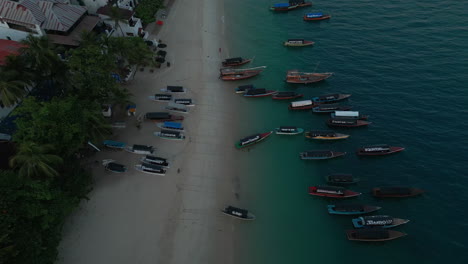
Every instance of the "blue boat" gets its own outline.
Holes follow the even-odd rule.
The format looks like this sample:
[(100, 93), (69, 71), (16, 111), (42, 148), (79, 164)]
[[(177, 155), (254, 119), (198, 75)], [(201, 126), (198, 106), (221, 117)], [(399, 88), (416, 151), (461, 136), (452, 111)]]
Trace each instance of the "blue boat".
[(126, 145), (126, 143), (115, 141), (110, 140), (106, 140), (102, 142), (105, 147), (117, 149), (123, 149)]
[(369, 213), (379, 210), (381, 207), (369, 205), (353, 204), (344, 204), (342, 205), (329, 205), (327, 206), (329, 214), (346, 215), (357, 215)]
[(311, 100), (315, 103), (325, 103), (325, 104), (338, 102), (346, 99), (350, 97), (352, 95), (350, 94), (329, 94), (325, 95), (314, 97)]
[(178, 122), (165, 122), (157, 124), (157, 126), (163, 129), (171, 130), (176, 131), (184, 131), (184, 126), (183, 128), (182, 123)]
[(391, 228), (404, 224), (405, 224), (410, 221), (406, 219), (404, 219), (394, 218), (390, 216), (386, 215), (376, 215), (372, 216), (364, 216), (353, 219), (352, 220), (353, 226), (356, 228), (376, 228), (374, 227), (383, 228)]

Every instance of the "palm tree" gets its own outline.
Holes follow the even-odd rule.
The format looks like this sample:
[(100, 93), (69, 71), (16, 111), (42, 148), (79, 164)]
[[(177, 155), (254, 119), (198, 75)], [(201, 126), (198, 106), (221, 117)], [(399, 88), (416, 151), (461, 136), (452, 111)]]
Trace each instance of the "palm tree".
[(0, 72), (0, 104), (6, 107), (10, 107), (14, 105), (22, 99), (26, 95), (27, 91), (27, 83), (21, 80), (19, 73), (13, 70), (1, 69)]
[(103, 139), (107, 136), (112, 133), (112, 130), (110, 125), (106, 121), (100, 111), (85, 111), (84, 114), (86, 121), (85, 120), (86, 124), (87, 130), (86, 128), (87, 136), (89, 141), (99, 141)]
[(38, 145), (33, 142), (23, 142), (19, 147), (19, 149), (16, 155), (10, 159), (10, 166), (15, 169), (18, 169), (18, 175), (23, 178), (44, 177), (55, 177), (59, 175), (58, 173), (52, 166), (61, 164), (63, 162), (62, 158), (54, 154), (50, 154), (53, 149), (53, 145)]
[(127, 22), (129, 21), (125, 20), (119, 7), (115, 6), (111, 6), (110, 13), (109, 15), (111, 20), (114, 22), (114, 28), (117, 29), (115, 30), (120, 29), (122, 38), (123, 37), (125, 37), (125, 35), (121, 26), (120, 23), (129, 23)]

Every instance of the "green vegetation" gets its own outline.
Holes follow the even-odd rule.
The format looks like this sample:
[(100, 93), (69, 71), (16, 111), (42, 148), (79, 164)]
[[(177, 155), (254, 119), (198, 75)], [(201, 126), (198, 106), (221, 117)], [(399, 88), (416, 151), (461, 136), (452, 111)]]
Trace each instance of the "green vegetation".
[[(140, 65), (151, 64), (153, 55), (143, 40), (139, 38), (107, 38), (88, 33), (83, 35), (82, 46), (69, 52), (69, 57), (63, 61), (58, 58), (56, 49), (49, 44), (46, 38), (37, 38), (29, 37), (25, 42), (27, 46), (20, 56), (9, 58), (6, 66), (0, 68), (0, 99), (4, 105), (12, 105), (21, 100), (21, 105), (15, 109), (17, 130), (13, 136), (17, 154), (10, 159), (10, 170), (0, 171), (0, 263), (44, 264), (53, 263), (57, 257), (57, 247), (61, 239), (62, 228), (67, 217), (87, 195), (92, 187), (91, 174), (83, 166), (81, 157), (90, 152), (87, 141), (98, 142), (111, 133), (110, 125), (101, 114), (101, 103), (125, 103), (129, 98), (129, 92), (117, 83), (111, 74), (128, 65)], [(53, 97), (47, 101), (31, 96), (23, 100), (28, 91), (27, 84), (32, 84), (42, 91), (49, 92)]]
[(144, 24), (148, 24), (154, 22), (155, 20), (155, 15), (158, 10), (164, 7), (163, 2), (165, 1), (161, 0), (141, 0), (139, 4), (135, 10), (136, 14), (136, 17), (140, 18), (143, 22)]

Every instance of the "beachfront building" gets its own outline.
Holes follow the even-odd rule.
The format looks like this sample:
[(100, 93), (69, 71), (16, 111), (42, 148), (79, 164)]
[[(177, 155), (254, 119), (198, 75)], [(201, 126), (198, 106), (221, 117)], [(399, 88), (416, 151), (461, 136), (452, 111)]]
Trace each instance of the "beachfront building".
[(96, 26), (99, 21), (99, 17), (87, 15), (87, 11), (86, 7), (70, 4), (69, 0), (21, 0), (17, 2), (9, 0), (0, 0), (0, 39), (5, 39), (17, 41), (21, 41), (31, 34), (37, 37), (47, 35), (53, 43), (71, 46), (79, 46), (79, 37), (82, 31), (90, 31)]
[(109, 29), (108, 31), (108, 35), (118, 37), (130, 37), (137, 36), (145, 38), (147, 37), (147, 33), (143, 29), (142, 20), (133, 16), (135, 12), (128, 9), (118, 8), (119, 18), (116, 24), (116, 18), (112, 17), (112, 10), (113, 6), (107, 5), (102, 7), (98, 8), (97, 13), (104, 23)]
[(134, 11), (135, 7), (138, 5), (139, 1), (137, 0), (112, 0), (114, 1), (108, 0), (83, 0), (83, 2), (87, 8), (89, 13), (92, 14), (97, 14), (97, 10), (101, 7), (105, 6), (109, 4), (114, 5), (120, 8), (125, 9), (132, 11)]

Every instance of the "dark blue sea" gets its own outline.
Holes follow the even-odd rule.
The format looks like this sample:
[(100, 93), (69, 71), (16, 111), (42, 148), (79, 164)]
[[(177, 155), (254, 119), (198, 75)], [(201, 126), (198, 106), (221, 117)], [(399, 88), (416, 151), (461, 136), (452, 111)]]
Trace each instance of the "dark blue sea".
[[(275, 1), (265, 0), (225, 0), (226, 32), (231, 56), (256, 57), (249, 66), (268, 66), (259, 77), (238, 84), (251, 83), (263, 88), (285, 91), (293, 90), (306, 94), (305, 99), (318, 95), (332, 93), (351, 93), (352, 97), (347, 103), (362, 113), (370, 116), (370, 127), (336, 131), (352, 135), (349, 139), (337, 142), (315, 142), (300, 136), (274, 136), (244, 152), (243, 161), (248, 168), (240, 177), (239, 205), (253, 211), (257, 218), (254, 222), (239, 224), (242, 263), (382, 263), (468, 263), (468, 14), (468, 1), (452, 0), (391, 0), (387, 1), (365, 0), (356, 1), (346, 0), (313, 1), (313, 7), (282, 13), (274, 13), (268, 9)], [(362, 180), (349, 188), (364, 193), (361, 197), (348, 201), (382, 206), (379, 213), (412, 220), (407, 224), (394, 229), (407, 233), (406, 237), (382, 243), (351, 242), (346, 239), (345, 230), (352, 229), (351, 217), (328, 215), (326, 206), (336, 201), (307, 195), (307, 186), (325, 184), (324, 176), (331, 173), (351, 173)], [(233, 100), (238, 101), (241, 120), (239, 138), (255, 133), (267, 131), (282, 125), (293, 125), (309, 130), (327, 129), (325, 123), (326, 115), (316, 115), (309, 111), (299, 112), (288, 111), (286, 102), (279, 102), (266, 98), (243, 98), (233, 93)], [(375, 199), (370, 194), (371, 188), (379, 186), (409, 186), (423, 188), (427, 192), (420, 197), (391, 200)], [(336, 73), (333, 77), (324, 82), (310, 85), (289, 85), (283, 82), (288, 69)], [(371, 144), (386, 144), (406, 147), (404, 152), (389, 156), (374, 158), (358, 158), (354, 153), (358, 147)], [(327, 161), (301, 161), (298, 152), (314, 149), (327, 149), (348, 152), (345, 157)], [(313, 47), (288, 48), (281, 45), (287, 38), (302, 38), (317, 42)], [(331, 20), (319, 22), (306, 22), (302, 20), (303, 14), (310, 11), (321, 11), (332, 15)]]

